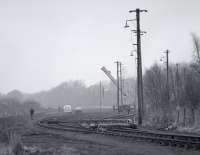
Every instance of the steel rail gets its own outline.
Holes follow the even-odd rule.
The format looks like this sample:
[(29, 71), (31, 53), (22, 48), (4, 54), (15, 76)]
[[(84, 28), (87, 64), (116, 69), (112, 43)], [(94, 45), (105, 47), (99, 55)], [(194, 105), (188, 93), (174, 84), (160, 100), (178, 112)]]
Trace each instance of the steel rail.
[(153, 131), (155, 132), (151, 131), (144, 130), (127, 128), (113, 129), (107, 129), (104, 131), (98, 130), (94, 130), (89, 128), (85, 128), (80, 125), (80, 120), (74, 121), (70, 122), (72, 121), (66, 122), (65, 120), (63, 125), (63, 121), (43, 119), (43, 120), (37, 122), (37, 125), (44, 128), (73, 132), (90, 133), (100, 134), (114, 136), (118, 136), (136, 140), (142, 140), (142, 141), (158, 143), (158, 144), (163, 145), (179, 147), (190, 148), (194, 148), (198, 150), (200, 149), (200, 136), (186, 135), (182, 134), (164, 133)]

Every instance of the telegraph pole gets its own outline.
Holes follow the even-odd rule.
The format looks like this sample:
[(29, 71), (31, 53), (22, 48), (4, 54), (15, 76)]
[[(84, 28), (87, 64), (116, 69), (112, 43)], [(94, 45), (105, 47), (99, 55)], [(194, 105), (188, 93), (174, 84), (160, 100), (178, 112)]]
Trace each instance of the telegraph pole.
[(179, 95), (180, 91), (179, 93), (180, 89), (180, 83), (179, 70), (179, 65), (180, 64), (176, 63), (176, 81), (177, 93), (178, 105), (179, 103)]
[(123, 88), (122, 75), (122, 65), (121, 61), (119, 65), (120, 79), (120, 89), (121, 89), (120, 93), (121, 101), (121, 105), (123, 105)]
[[(186, 125), (186, 107), (184, 105), (183, 118), (183, 124), (185, 128)], [(184, 67), (183, 72), (183, 77), (185, 83), (186, 77), (186, 67)]]
[(137, 30), (136, 28), (137, 40), (137, 45), (136, 43), (137, 47), (137, 85), (138, 101), (138, 125), (142, 126), (143, 114), (143, 88), (142, 71), (142, 66), (141, 49), (141, 38), (140, 21), (140, 13), (143, 12), (147, 12), (147, 10), (141, 10), (138, 8), (135, 10), (131, 10), (129, 11), (130, 13), (135, 12), (136, 14)]
[(120, 62), (118, 61), (114, 62), (117, 64), (117, 106), (118, 114), (120, 112), (119, 109), (119, 99), (120, 95), (119, 92), (120, 94), (119, 89), (119, 66)]
[(166, 73), (167, 77), (167, 103), (169, 107), (170, 98), (169, 93), (169, 50), (166, 50), (165, 54), (166, 52), (166, 69), (167, 75)]
[(177, 122), (179, 125), (180, 113), (180, 85), (179, 70), (179, 65), (177, 62), (176, 67), (176, 83), (177, 91), (176, 89), (177, 94), (176, 94), (177, 108)]
[(102, 85), (100, 80), (99, 90), (100, 92), (99, 91), (100, 95), (99, 93), (100, 97), (100, 112), (102, 112)]

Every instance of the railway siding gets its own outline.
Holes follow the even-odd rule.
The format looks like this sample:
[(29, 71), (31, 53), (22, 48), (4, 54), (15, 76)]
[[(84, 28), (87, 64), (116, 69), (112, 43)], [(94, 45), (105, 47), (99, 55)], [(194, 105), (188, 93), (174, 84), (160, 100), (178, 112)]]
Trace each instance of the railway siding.
[(110, 128), (103, 130), (97, 130), (89, 128), (85, 128), (79, 124), (84, 123), (94, 123), (103, 122), (103, 120), (86, 119), (81, 120), (65, 121), (57, 119), (56, 119), (49, 118), (38, 121), (37, 124), (38, 126), (44, 128), (58, 130), (74, 132), (89, 133), (99, 134), (113, 136), (118, 136), (127, 138), (132, 140), (136, 140), (148, 142), (156, 143), (160, 145), (170, 146), (184, 148), (188, 149), (192, 148), (193, 149), (200, 150), (200, 136), (194, 135), (171, 133), (159, 132), (150, 130), (138, 129), (134, 129), (126, 127), (124, 128)]

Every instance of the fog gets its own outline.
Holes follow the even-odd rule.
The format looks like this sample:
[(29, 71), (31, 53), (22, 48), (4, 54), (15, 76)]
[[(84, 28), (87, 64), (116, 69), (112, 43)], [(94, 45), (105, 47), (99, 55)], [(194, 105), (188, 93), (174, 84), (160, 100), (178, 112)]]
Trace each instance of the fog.
[[(131, 33), (130, 30), (124, 29), (125, 19), (135, 19), (135, 14), (127, 12), (138, 7), (148, 9), (148, 13), (141, 14), (141, 28), (148, 32), (142, 39), (142, 48), (143, 68), (146, 69), (156, 61), (163, 55), (162, 51), (166, 49), (170, 49), (170, 62), (175, 62), (190, 61), (192, 57), (192, 45), (190, 33), (193, 32), (200, 34), (199, 17), (200, 10), (198, 9), (199, 1), (193, 0), (175, 0), (177, 1), (170, 0), (166, 1), (162, 0), (124, 0), (126, 1), (103, 0), (99, 1), (95, 0), (84, 0), (86, 1), (70, 0), (65, 1), (59, 0), (45, 0), (41, 1), (37, 0), (8, 0), (6, 1), (0, 0), (0, 20), (1, 18), (0, 30), (0, 92), (6, 93), (14, 89), (30, 93), (49, 89), (58, 85), (64, 81), (77, 80), (81, 80), (88, 85), (94, 84), (100, 80), (108, 80), (99, 67), (105, 66), (112, 71), (113, 76), (116, 74), (116, 64), (113, 62), (117, 60), (122, 61), (125, 67), (125, 77), (135, 76), (135, 58), (130, 56), (130, 51), (134, 49), (133, 45), (135, 38)], [(136, 23), (130, 23), (133, 30)]]

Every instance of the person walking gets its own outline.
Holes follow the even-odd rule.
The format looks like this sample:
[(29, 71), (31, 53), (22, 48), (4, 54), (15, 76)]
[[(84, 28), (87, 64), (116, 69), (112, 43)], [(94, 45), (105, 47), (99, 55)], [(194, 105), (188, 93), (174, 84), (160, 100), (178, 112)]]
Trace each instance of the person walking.
[(32, 107), (30, 110), (30, 114), (31, 120), (33, 120), (34, 114), (34, 109)]

